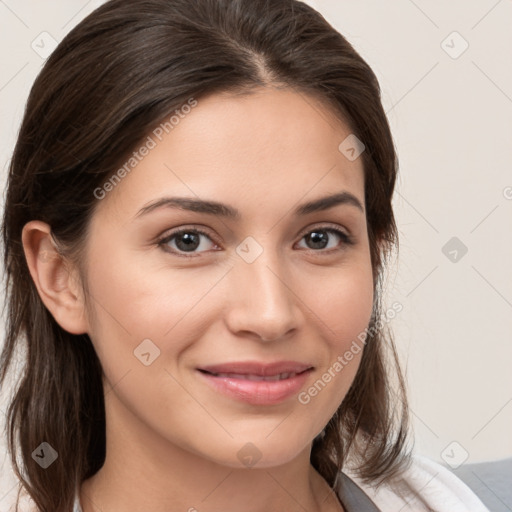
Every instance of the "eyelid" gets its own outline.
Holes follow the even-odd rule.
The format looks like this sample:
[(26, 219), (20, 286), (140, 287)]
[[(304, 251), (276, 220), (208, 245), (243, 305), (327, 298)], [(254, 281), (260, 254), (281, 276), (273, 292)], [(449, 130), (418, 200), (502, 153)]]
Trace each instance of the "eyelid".
[(347, 238), (352, 239), (350, 232), (345, 228), (337, 224), (327, 222), (323, 222), (325, 223), (319, 222), (321, 223), (315, 223), (307, 227), (300, 231), (298, 236), (302, 238), (305, 235), (315, 230), (327, 230), (332, 229), (340, 232), (344, 234)]

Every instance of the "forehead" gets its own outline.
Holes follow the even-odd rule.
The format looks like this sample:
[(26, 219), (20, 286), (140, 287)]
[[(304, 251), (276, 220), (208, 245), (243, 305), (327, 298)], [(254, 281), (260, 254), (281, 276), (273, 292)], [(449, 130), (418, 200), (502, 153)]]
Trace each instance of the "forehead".
[[(263, 204), (269, 215), (273, 205), (277, 207), (335, 192), (347, 191), (357, 196), (364, 205), (364, 177), (362, 157), (350, 161), (338, 147), (351, 133), (350, 127), (337, 118), (327, 104), (308, 94), (291, 89), (262, 88), (245, 95), (215, 94), (198, 100), (195, 105), (163, 120), (134, 151), (139, 153), (137, 161), (126, 162), (124, 176), (100, 202), (100, 208), (107, 210), (114, 208), (125, 215), (134, 215), (145, 203), (167, 194), (220, 200), (235, 205), (239, 210), (261, 214)], [(142, 151), (143, 145), (150, 149)]]

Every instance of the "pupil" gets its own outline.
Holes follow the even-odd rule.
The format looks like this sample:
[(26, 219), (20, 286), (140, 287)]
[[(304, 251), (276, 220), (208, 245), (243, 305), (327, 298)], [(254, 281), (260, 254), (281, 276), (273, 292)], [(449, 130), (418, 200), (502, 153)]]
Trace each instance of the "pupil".
[[(191, 251), (197, 248), (198, 244), (199, 238), (197, 234), (189, 233), (185, 233), (180, 235), (177, 239), (176, 244), (180, 250)], [(183, 241), (185, 244), (180, 247), (180, 241)]]
[(320, 232), (314, 231), (309, 235), (309, 239), (316, 245), (314, 248), (320, 248), (320, 249), (324, 248), (327, 244), (327, 237), (325, 236), (325, 232), (319, 231)]

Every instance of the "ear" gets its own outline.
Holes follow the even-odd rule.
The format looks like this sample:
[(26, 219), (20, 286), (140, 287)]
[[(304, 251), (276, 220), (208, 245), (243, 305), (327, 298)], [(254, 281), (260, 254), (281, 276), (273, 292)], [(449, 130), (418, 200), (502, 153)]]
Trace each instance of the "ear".
[(77, 273), (68, 260), (61, 255), (51, 236), (51, 229), (49, 225), (40, 221), (29, 221), (22, 230), (22, 244), (30, 273), (41, 299), (59, 325), (65, 330), (73, 334), (83, 334), (87, 332), (88, 328), (85, 312), (83, 294), (78, 284)]

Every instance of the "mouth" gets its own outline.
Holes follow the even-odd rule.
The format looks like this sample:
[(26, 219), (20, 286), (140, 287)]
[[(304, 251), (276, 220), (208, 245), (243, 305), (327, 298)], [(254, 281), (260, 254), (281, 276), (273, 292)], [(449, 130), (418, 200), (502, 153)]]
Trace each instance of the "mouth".
[(308, 364), (293, 362), (280, 362), (268, 364), (256, 362), (240, 362), (197, 368), (198, 372), (207, 384), (216, 391), (221, 393), (229, 398), (255, 405), (271, 405), (280, 403), (288, 399), (298, 392), (308, 378), (314, 367)]
[(309, 370), (303, 370), (305, 371), (297, 373), (295, 372), (290, 372), (267, 376), (255, 374), (226, 373), (217, 373), (199, 369), (199, 371), (212, 376), (217, 377), (246, 380), (253, 381), (263, 381), (270, 382), (289, 379), (301, 374)]

